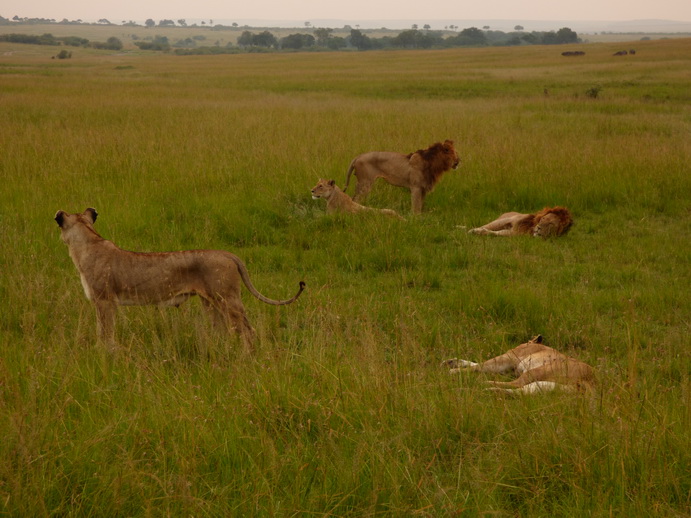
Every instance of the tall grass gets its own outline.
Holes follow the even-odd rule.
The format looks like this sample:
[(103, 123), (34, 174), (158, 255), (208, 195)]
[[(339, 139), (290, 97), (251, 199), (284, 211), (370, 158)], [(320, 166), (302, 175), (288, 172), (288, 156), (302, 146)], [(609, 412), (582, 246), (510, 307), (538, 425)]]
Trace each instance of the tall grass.
[[(637, 56), (615, 60), (608, 44), (591, 44), (584, 59), (566, 60), (550, 47), (440, 51), (186, 57), (91, 53), (58, 63), (40, 48), (1, 57), (2, 91), (0, 250), (2, 313), (0, 327), (0, 509), (9, 515), (402, 515), (683, 516), (691, 513), (689, 378), (690, 132), (688, 39), (637, 43)], [(269, 297), (286, 298), (303, 278), (309, 287), (296, 304), (274, 309), (245, 296), (248, 315), (258, 334), (257, 352), (247, 356), (235, 339), (214, 335), (196, 300), (176, 309), (122, 308), (116, 326), (122, 352), (112, 356), (96, 345), (94, 316), (52, 218), (56, 210), (81, 211), (89, 205), (98, 208), (97, 230), (123, 247), (134, 250), (231, 249), (247, 262), (255, 285)], [(403, 222), (375, 216), (329, 217), (307, 191), (323, 176), (342, 184), (351, 158), (375, 148), (408, 152), (446, 138), (455, 140), (463, 161), (427, 198), (425, 214), (412, 218), (408, 193), (379, 183), (366, 203), (396, 209), (408, 218)], [(550, 344), (596, 366), (600, 380), (595, 396), (552, 395), (529, 399), (503, 399), (483, 390), (482, 376), (449, 377), (438, 365), (447, 357), (489, 358), (540, 332)], [(577, 221), (571, 233), (559, 240), (487, 239), (465, 232), (507, 210), (533, 211), (557, 203), (570, 207)], [(594, 84), (602, 85), (597, 100), (584, 94)]]

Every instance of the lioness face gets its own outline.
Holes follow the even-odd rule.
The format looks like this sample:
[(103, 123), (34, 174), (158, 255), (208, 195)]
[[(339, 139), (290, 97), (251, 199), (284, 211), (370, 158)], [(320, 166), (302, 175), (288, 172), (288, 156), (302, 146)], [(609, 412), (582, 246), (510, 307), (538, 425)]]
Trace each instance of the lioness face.
[(320, 179), (315, 187), (311, 189), (312, 198), (314, 199), (327, 198), (333, 193), (335, 184), (335, 180)]
[(93, 223), (95, 222), (98, 215), (95, 209), (91, 208), (87, 208), (82, 214), (71, 214), (61, 210), (58, 210), (54, 218), (61, 230), (61, 239), (67, 244), (70, 234), (70, 230), (76, 226), (74, 225), (82, 224), (93, 230)]

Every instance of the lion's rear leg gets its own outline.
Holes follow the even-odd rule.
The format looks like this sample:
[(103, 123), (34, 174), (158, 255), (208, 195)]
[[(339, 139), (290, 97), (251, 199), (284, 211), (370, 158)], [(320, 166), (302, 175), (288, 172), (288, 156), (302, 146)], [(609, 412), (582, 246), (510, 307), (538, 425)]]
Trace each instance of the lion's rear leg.
[(531, 394), (551, 392), (557, 389), (570, 390), (571, 388), (565, 385), (561, 385), (551, 381), (535, 381), (516, 388), (504, 388), (507, 386), (501, 382), (489, 382), (492, 386), (487, 389), (492, 391), (515, 395), (522, 394)]
[(513, 222), (523, 214), (516, 212), (503, 213), (499, 218), (498, 218), (480, 227), (471, 229), (468, 233), (484, 235), (490, 234), (504, 236), (502, 235), (510, 235), (512, 232), (512, 228)]
[(375, 177), (370, 177), (363, 174), (359, 176), (356, 171), (357, 185), (356, 183), (355, 192), (353, 196), (353, 200), (357, 202), (365, 199), (369, 193), (374, 183)]
[(255, 333), (246, 316), (245, 310), (241, 302), (236, 302), (224, 300), (217, 300), (209, 301), (202, 298), (203, 304), (211, 318), (213, 324), (215, 328), (225, 330), (230, 333), (234, 332), (240, 336), (248, 350), (252, 349)]

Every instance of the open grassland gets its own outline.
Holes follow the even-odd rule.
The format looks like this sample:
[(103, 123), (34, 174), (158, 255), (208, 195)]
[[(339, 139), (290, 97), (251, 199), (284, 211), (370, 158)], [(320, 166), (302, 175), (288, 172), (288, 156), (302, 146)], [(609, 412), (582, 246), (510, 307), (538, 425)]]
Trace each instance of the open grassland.
[[(64, 61), (50, 60), (51, 49), (0, 46), (0, 179), (0, 298), (0, 511), (13, 516), (280, 516), (305, 515), (688, 516), (691, 511), (691, 383), (691, 173), (691, 40), (637, 42), (637, 56), (612, 57), (616, 44), (589, 44), (586, 57), (562, 58), (555, 47), (434, 51), (185, 57), (84, 52)], [(76, 212), (90, 206), (98, 208), (97, 230), (126, 249), (156, 251), (201, 248), (229, 249), (247, 261), (256, 287), (269, 297), (287, 298), (304, 278), (308, 289), (296, 304), (275, 309), (244, 294), (248, 315), (258, 334), (255, 354), (244, 354), (237, 340), (214, 335), (196, 299), (177, 309), (124, 308), (118, 318), (119, 353), (109, 355), (96, 342), (94, 313), (52, 219), (57, 209)], [(376, 149), (409, 152), (446, 138), (454, 139), (463, 161), (427, 199), (425, 214), (411, 217), (408, 192), (378, 184), (366, 204), (398, 210), (408, 221), (377, 217), (329, 217), (308, 192), (320, 176), (342, 183), (352, 157)], [(596, 366), (601, 380), (593, 397), (555, 394), (511, 400), (483, 390), (483, 376), (450, 377), (438, 364), (447, 357), (488, 358), (541, 332), (549, 344)], [(509, 210), (532, 212), (557, 203), (571, 208), (577, 223), (566, 237), (552, 241), (474, 237), (465, 231)]]

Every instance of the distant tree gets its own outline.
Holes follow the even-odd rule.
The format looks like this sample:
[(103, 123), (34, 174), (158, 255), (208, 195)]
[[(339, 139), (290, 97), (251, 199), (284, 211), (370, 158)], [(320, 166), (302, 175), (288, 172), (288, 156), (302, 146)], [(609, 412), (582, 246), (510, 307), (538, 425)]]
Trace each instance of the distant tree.
[(134, 44), (141, 49), (143, 50), (170, 51), (170, 45), (167, 37), (163, 36), (155, 36), (151, 42), (138, 41)]
[(330, 37), (327, 41), (327, 47), (332, 50), (336, 50), (341, 49), (347, 47), (347, 42), (345, 38), (336, 36), (338, 37)]
[(414, 24), (411, 26), (412, 30), (417, 30), (418, 28), (418, 24)]
[(305, 27), (309, 27), (311, 26), (311, 22), (307, 21), (304, 22)]
[(395, 37), (391, 39), (391, 45), (396, 47), (411, 48), (429, 48), (437, 44), (441, 45), (442, 41), (441, 36), (437, 33), (428, 32), (424, 33), (416, 30), (404, 30)]
[(490, 28), (490, 26), (488, 25), (486, 25), (484, 26), (483, 27), (484, 30), (489, 30)]
[(254, 34), (251, 32), (246, 30), (246, 31), (241, 32), (243, 33), (238, 37), (237, 44), (240, 46), (250, 46), (253, 44), (252, 42)]
[(359, 50), (367, 50), (372, 48), (372, 43), (369, 37), (362, 34), (360, 30), (356, 29), (351, 29), (350, 37), (350, 41), (351, 45), (355, 47)]
[(187, 25), (186, 20), (184, 19), (180, 19), (178, 20), (177, 21), (178, 25), (183, 26), (181, 27), (186, 27)]
[(109, 37), (106, 41), (107, 48), (111, 50), (122, 50), (123, 46), (123, 44), (121, 40), (116, 37)]
[(516, 25), (514, 28), (515, 31), (523, 31), (524, 29), (524, 27), (520, 25)]
[(264, 47), (275, 47), (278, 45), (278, 41), (274, 35), (267, 31), (257, 34), (255, 34), (249, 31), (243, 31), (237, 41), (237, 45), (245, 47), (253, 46)]
[(334, 29), (326, 28), (318, 28), (314, 30), (314, 37), (315, 35), (317, 45), (321, 46), (326, 47), (330, 36)]
[(148, 28), (154, 27), (156, 24), (154, 20), (150, 18), (145, 21), (145, 26)]
[(470, 28), (466, 28), (460, 31), (458, 35), (447, 38), (446, 43), (450, 45), (467, 46), (479, 46), (487, 44), (487, 37), (485, 33), (476, 27), (472, 27)]
[(432, 28), (431, 27), (429, 24), (425, 24), (422, 28), (428, 31)]
[(101, 24), (111, 25), (111, 22), (108, 20), (104, 18), (98, 20), (98, 23)]
[(282, 48), (291, 49), (295, 49), (295, 50), (314, 46), (315, 42), (314, 36), (307, 34), (291, 34), (281, 39), (281, 44)]
[(556, 34), (557, 43), (563, 44), (564, 43), (577, 43), (579, 40), (577, 33), (568, 27), (565, 27), (558, 30)]
[(159, 21), (159, 27), (175, 26), (175, 22), (172, 20), (166, 19), (164, 19)]

